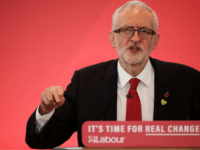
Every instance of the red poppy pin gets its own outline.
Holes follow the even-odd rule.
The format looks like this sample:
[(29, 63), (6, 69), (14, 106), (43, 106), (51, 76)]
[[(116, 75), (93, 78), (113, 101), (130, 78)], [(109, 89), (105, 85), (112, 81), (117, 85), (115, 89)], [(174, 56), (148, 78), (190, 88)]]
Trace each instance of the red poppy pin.
[(169, 93), (167, 91), (164, 95), (166, 98), (169, 97)]

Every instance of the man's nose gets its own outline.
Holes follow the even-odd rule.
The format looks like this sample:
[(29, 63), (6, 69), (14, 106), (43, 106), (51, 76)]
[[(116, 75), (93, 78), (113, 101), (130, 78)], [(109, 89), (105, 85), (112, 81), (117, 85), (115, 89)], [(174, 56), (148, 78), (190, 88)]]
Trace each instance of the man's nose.
[(130, 40), (132, 40), (134, 42), (138, 42), (142, 39), (139, 37), (139, 35), (138, 31), (135, 31), (133, 34), (133, 35)]

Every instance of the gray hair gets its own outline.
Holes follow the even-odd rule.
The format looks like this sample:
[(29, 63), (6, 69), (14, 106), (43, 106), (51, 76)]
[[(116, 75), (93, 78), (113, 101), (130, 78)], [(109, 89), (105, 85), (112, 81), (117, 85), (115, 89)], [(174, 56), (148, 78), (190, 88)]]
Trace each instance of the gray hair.
[(112, 28), (112, 30), (116, 30), (114, 28), (118, 20), (118, 16), (121, 11), (127, 8), (131, 9), (137, 6), (143, 7), (150, 11), (152, 14), (154, 19), (153, 20), (153, 27), (156, 33), (158, 29), (158, 18), (155, 12), (147, 5), (143, 2), (135, 0), (133, 1), (129, 1), (127, 2), (123, 5), (117, 9), (116, 10), (113, 15)]

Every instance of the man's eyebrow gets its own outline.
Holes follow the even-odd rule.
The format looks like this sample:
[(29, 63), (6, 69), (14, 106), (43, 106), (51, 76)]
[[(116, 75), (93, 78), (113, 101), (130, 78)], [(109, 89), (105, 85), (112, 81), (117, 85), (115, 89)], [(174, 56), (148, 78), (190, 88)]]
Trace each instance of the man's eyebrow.
[(149, 29), (146, 27), (137, 27), (140, 29)]
[(123, 28), (135, 28), (132, 26), (123, 26), (125, 27), (120, 27)]
[[(136, 27), (139, 29), (147, 29), (149, 28), (144, 26), (142, 27)], [(125, 27), (121, 27), (124, 28), (135, 28), (132, 26), (123, 26)]]

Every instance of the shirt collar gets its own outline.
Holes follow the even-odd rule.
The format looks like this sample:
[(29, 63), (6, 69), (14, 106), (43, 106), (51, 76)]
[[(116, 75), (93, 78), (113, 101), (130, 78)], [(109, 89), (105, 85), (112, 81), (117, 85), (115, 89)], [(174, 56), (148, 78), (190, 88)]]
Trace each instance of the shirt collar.
[(140, 73), (140, 74), (137, 75), (139, 76), (133, 77), (124, 70), (121, 66), (118, 60), (118, 63), (117, 67), (118, 73), (118, 79), (119, 83), (122, 88), (128, 83), (130, 79), (135, 78), (137, 78), (147, 86), (150, 86), (150, 83), (152, 75), (153, 70), (152, 63), (151, 65), (149, 58), (148, 61), (145, 67)]

